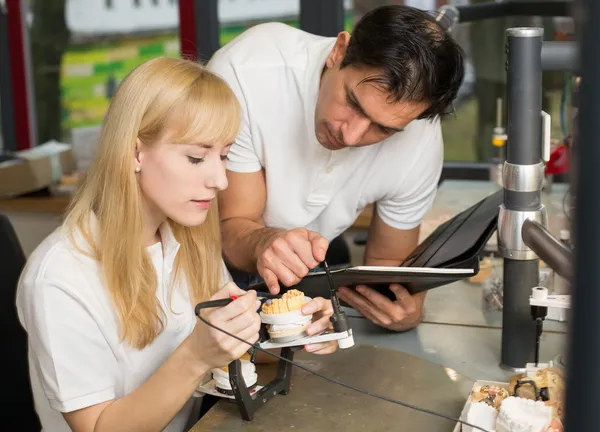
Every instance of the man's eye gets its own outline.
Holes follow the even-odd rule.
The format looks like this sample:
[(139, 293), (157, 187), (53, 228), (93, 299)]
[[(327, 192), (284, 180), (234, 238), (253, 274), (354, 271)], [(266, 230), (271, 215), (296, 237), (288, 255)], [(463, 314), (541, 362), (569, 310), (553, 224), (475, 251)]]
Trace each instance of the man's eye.
[(187, 156), (190, 163), (195, 164), (200, 164), (198, 163), (203, 162), (204, 159), (200, 158), (190, 157), (192, 156)]

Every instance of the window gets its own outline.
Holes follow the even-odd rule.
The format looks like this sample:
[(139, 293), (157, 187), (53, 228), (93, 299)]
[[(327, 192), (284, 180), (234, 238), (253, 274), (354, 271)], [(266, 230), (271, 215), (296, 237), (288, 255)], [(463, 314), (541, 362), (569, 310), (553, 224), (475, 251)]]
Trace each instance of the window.
[(133, 0), (133, 3), (135, 7), (140, 7), (141, 0)]
[(112, 9), (113, 7), (113, 0), (105, 0), (105, 8), (108, 9)]

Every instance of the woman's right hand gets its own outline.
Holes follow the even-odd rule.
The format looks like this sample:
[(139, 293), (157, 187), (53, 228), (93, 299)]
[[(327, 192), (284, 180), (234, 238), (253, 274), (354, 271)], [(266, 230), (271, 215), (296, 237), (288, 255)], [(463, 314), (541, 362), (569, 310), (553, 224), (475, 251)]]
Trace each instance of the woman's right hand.
[(223, 288), (212, 296), (210, 300), (224, 299), (233, 296), (239, 297), (224, 307), (207, 309), (201, 311), (202, 318), (219, 328), (224, 330), (247, 342), (245, 343), (231, 337), (199, 320), (190, 336), (195, 356), (201, 364), (205, 365), (205, 369), (210, 369), (222, 367), (239, 358), (252, 347), (247, 343), (254, 344), (259, 338), (259, 333), (261, 322), (260, 317), (257, 311), (259, 304), (255, 291), (243, 291), (232, 282), (228, 282)]

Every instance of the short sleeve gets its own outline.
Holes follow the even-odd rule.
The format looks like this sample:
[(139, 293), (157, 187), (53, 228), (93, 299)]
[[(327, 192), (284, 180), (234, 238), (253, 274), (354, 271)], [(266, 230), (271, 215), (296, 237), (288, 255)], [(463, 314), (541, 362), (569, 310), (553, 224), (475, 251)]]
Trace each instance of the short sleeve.
[(217, 51), (206, 67), (226, 81), (235, 94), (241, 106), (241, 120), (240, 131), (236, 139), (229, 152), (227, 165), (227, 169), (236, 172), (244, 173), (257, 172), (262, 168), (258, 155), (256, 154), (250, 126), (250, 120), (248, 104), (238, 75), (232, 64), (223, 53)]
[(63, 283), (42, 279), (23, 282), (23, 293), (18, 300), (18, 305), (22, 322), (28, 334), (30, 349), (30, 355), (38, 372), (42, 388), (52, 408), (61, 412), (69, 412), (115, 399), (115, 390), (117, 374), (117, 361), (98, 324), (82, 300), (77, 297), (74, 291)]
[(410, 170), (404, 178), (405, 179), (396, 191), (387, 195), (376, 203), (377, 213), (386, 224), (396, 229), (405, 230), (412, 229), (420, 225), (425, 215), (431, 208), (435, 198), (443, 164), (443, 141), (440, 124), (437, 120), (432, 129), (430, 136), (426, 145), (421, 146), (419, 154)]

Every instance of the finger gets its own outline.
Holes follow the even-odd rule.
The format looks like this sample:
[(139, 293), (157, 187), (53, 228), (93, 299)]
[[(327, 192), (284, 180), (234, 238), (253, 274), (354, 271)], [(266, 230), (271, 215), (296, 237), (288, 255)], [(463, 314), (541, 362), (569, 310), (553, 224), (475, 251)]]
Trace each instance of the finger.
[(231, 354), (233, 360), (238, 359), (244, 355), (248, 351), (250, 347), (258, 341), (259, 337), (258, 333), (248, 338), (242, 340), (246, 341), (244, 342), (235, 341), (238, 345), (228, 350)]
[(308, 231), (308, 238), (311, 243), (312, 247), (312, 252), (315, 259), (319, 262), (321, 262), (325, 260), (327, 249), (328, 251), (329, 244), (328, 240), (320, 235), (320, 234), (313, 231)]
[[(287, 286), (291, 286), (297, 283), (301, 279), (295, 272), (291, 270), (283, 260), (289, 258), (290, 261), (296, 260), (298, 266), (303, 266), (304, 270), (303, 272), (297, 271), (304, 274), (308, 273), (308, 268), (302, 264), (299, 258), (295, 255), (287, 245), (284, 247), (279, 245), (277, 250), (269, 250), (263, 254), (262, 261), (262, 269), (265, 270), (267, 269), (274, 273), (276, 279)], [(283, 250), (287, 248), (289, 255), (280, 256), (277, 254), (283, 254)]]
[(319, 262), (315, 258), (313, 252), (311, 243), (305, 235), (300, 234), (296, 231), (290, 231), (285, 238), (288, 244), (291, 249), (297, 256), (302, 262), (304, 266), (308, 269), (312, 269), (318, 266)]
[(409, 314), (414, 312), (417, 308), (417, 304), (416, 300), (403, 286), (396, 284), (391, 284), (390, 288), (395, 295), (398, 303), (405, 311), (405, 313)]
[[(308, 273), (309, 268), (297, 253), (295, 249), (297, 248), (301, 250), (301, 242), (294, 233), (289, 233), (284, 237), (275, 239), (270, 248), (274, 254), (273, 264), (277, 265), (284, 266), (298, 278), (304, 277)], [(273, 270), (280, 276), (281, 276), (274, 267), (268, 266)], [(282, 282), (286, 283), (286, 279), (279, 277)], [(292, 280), (291, 283), (296, 283), (297, 281)]]
[[(247, 342), (253, 343), (256, 341), (255, 336), (257, 336), (259, 332), (260, 328), (260, 318), (258, 318), (258, 321), (254, 321), (248, 326), (236, 334), (237, 337)], [(250, 347), (248, 344), (243, 343), (247, 351)], [(240, 343), (242, 342), (237, 341)]]
[(268, 288), (271, 294), (279, 294), (280, 288), (276, 274), (271, 270), (266, 268), (259, 272), (264, 281)]
[(319, 355), (328, 354), (332, 353), (336, 351), (338, 347), (337, 341), (329, 341), (326, 342), (311, 344), (305, 346), (305, 350), (308, 352)]
[(218, 291), (210, 298), (210, 300), (223, 299), (228, 298), (232, 296), (243, 296), (247, 292), (239, 288), (233, 281), (229, 281)]
[(236, 335), (240, 333), (247, 328), (252, 327), (255, 323), (257, 315), (260, 319), (259, 315), (253, 311), (246, 311), (246, 312), (224, 323), (228, 332)]
[(407, 314), (402, 305), (396, 302), (391, 301), (390, 299), (367, 286), (360, 285), (355, 289), (366, 298), (377, 308), (391, 318), (393, 322), (398, 322), (404, 319)]
[(340, 297), (346, 302), (368, 319), (381, 326), (389, 326), (392, 322), (389, 316), (385, 315), (382, 311), (378, 309), (365, 297), (351, 289), (346, 288), (340, 291)]
[(228, 335), (223, 332), (220, 338), (220, 346), (225, 350), (230, 352), (237, 349), (241, 346), (247, 350), (251, 347), (243, 341), (254, 343), (257, 339), (253, 338), (259, 333), (261, 322), (257, 314), (256, 314), (249, 324), (236, 333), (228, 326), (222, 329), (235, 336), (235, 338)]
[(223, 323), (231, 320), (238, 316), (250, 311), (255, 313), (260, 304), (258, 299), (254, 290), (249, 290), (246, 294), (239, 297), (227, 305), (219, 309), (212, 314), (212, 319), (214, 323), (219, 322)]
[(322, 317), (307, 326), (306, 331), (307, 335), (311, 336), (333, 328), (333, 326), (330, 320), (330, 314)]
[(316, 313), (320, 311), (327, 313), (333, 313), (333, 309), (331, 301), (325, 299), (321, 297), (316, 297), (311, 300), (302, 307), (302, 312), (304, 315), (308, 315)]

